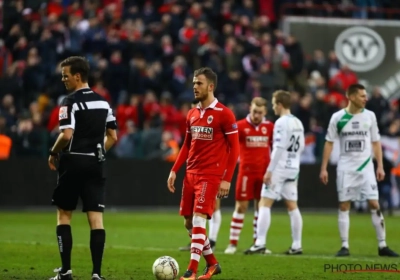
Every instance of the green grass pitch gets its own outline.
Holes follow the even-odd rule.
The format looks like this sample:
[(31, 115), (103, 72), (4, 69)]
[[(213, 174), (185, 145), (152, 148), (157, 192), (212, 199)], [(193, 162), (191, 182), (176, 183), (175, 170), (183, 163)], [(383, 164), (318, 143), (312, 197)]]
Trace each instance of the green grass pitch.
[[(374, 272), (352, 273), (334, 273), (324, 270), (324, 266), (341, 264), (380, 265), (394, 265), (400, 269), (399, 259), (377, 257), (377, 243), (369, 215), (351, 214), (350, 241), (351, 257), (338, 259), (333, 256), (340, 246), (340, 240), (338, 234), (336, 214), (303, 214), (304, 223), (303, 230), (303, 242), (304, 256), (286, 256), (282, 254), (291, 244), (290, 224), (288, 215), (284, 213), (272, 212), (272, 222), (268, 238), (268, 248), (273, 251), (273, 255), (258, 255), (246, 256), (241, 253), (252, 244), (252, 213), (247, 214), (246, 221), (239, 243), (239, 252), (235, 255), (224, 255), (223, 251), (228, 243), (231, 212), (223, 209), (223, 220), (217, 244), (216, 255), (222, 267), (223, 273), (212, 279), (268, 280), (273, 279), (285, 280), (358, 279), (400, 279), (400, 273)], [(179, 262), (181, 276), (189, 261), (189, 252), (179, 252), (177, 248), (188, 243), (189, 239), (183, 225), (183, 220), (176, 212), (133, 212), (108, 212), (105, 216), (105, 224), (107, 232), (107, 239), (103, 265), (103, 273), (107, 280), (152, 280), (151, 268), (155, 259), (164, 255), (172, 256)], [(53, 275), (52, 270), (60, 265), (60, 260), (55, 237), (55, 212), (0, 212), (0, 280), (25, 279), (47, 279)], [(72, 255), (74, 279), (90, 279), (91, 265), (89, 246), (89, 232), (85, 215), (78, 211), (74, 216), (72, 225), (74, 245)], [(397, 217), (386, 217), (387, 237), (389, 246), (396, 251), (400, 251), (400, 224)], [(201, 272), (204, 266), (204, 259), (200, 264)]]

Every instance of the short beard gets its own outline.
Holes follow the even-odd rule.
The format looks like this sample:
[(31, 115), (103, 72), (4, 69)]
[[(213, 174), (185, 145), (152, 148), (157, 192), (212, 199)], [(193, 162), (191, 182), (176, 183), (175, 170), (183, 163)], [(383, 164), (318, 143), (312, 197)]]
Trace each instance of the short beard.
[(208, 98), (208, 94), (205, 95), (194, 99), (198, 102), (202, 102), (204, 101)]

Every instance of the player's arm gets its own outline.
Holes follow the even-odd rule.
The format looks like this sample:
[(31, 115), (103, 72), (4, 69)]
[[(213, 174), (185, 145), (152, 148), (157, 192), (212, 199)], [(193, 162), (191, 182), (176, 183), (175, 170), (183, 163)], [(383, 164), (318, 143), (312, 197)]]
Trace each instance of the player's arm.
[(273, 132), (273, 150), (271, 155), (271, 159), (267, 169), (267, 174), (268, 172), (272, 173), (276, 168), (278, 164), (282, 157), (282, 155), (286, 148), (287, 142), (287, 133), (288, 135), (287, 129), (283, 122), (279, 121), (275, 124)]
[(372, 142), (372, 145), (375, 159), (377, 163), (377, 167), (379, 168), (383, 168), (383, 156), (381, 143), (379, 140), (377, 141)]
[(105, 151), (108, 151), (117, 141), (117, 134), (116, 129), (117, 131), (117, 126), (116, 119), (111, 108), (109, 108), (109, 110), (106, 121), (106, 135), (104, 141), (104, 145)]
[(51, 150), (51, 154), (57, 154), (61, 152), (63, 148), (65, 148), (71, 139), (75, 128), (75, 118), (73, 105), (73, 101), (67, 97), (65, 97), (60, 107), (59, 112), (59, 128), (61, 131), (54, 145)]
[(274, 139), (273, 135), (274, 127), (274, 123), (270, 122), (270, 127), (269, 129), (270, 133), (269, 144), (270, 150), (272, 149), (274, 141), (272, 140)]
[(322, 161), (321, 167), (321, 171), (327, 169), (328, 163), (333, 149), (334, 141), (339, 137), (338, 133), (337, 126), (334, 116), (332, 116), (332, 117), (329, 124), (327, 133), (325, 139), (326, 140), (324, 146)]
[(176, 179), (176, 172), (178, 172), (181, 167), (186, 161), (187, 160), (191, 144), (192, 139), (189, 122), (187, 120), (187, 132), (185, 137), (184, 142), (175, 162), (172, 168), (167, 181), (167, 186), (170, 192), (173, 193), (175, 192), (175, 188), (174, 183)]
[(190, 128), (189, 124), (187, 122), (187, 129), (185, 139), (180, 151), (174, 164), (171, 170), (171, 172), (178, 172), (181, 167), (186, 161), (188, 157), (189, 152), (192, 139)]
[(334, 142), (338, 137), (338, 132), (336, 122), (334, 116), (332, 116), (329, 124), (325, 142), (323, 152), (321, 167), (320, 174), (320, 178), (324, 184), (327, 184), (328, 180), (327, 168), (328, 164), (333, 148)]
[(225, 173), (222, 179), (224, 181), (230, 183), (232, 179), (235, 168), (238, 160), (240, 149), (240, 144), (239, 139), (238, 128), (235, 117), (232, 111), (228, 110), (227, 109), (227, 113), (224, 117), (222, 126), (222, 130), (225, 135), (230, 149), (227, 164)]
[(383, 164), (383, 157), (382, 148), (380, 140), (380, 135), (378, 126), (375, 114), (373, 114), (373, 118), (372, 123), (370, 130), (373, 151), (374, 153), (375, 159), (377, 163), (377, 172), (376, 177), (377, 175), (377, 180), (380, 181), (384, 179), (385, 175)]

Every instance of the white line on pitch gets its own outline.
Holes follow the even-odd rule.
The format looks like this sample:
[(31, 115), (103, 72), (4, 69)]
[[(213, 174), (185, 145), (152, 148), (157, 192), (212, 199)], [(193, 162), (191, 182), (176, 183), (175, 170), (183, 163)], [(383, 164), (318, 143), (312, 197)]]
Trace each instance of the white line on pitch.
[[(373, 262), (377, 262), (377, 260), (373, 258), (362, 258), (348, 257), (338, 258), (334, 256), (324, 255), (309, 255), (305, 254), (300, 256), (288, 256), (284, 254), (267, 254), (265, 255), (259, 255), (262, 257), (266, 257), (291, 258), (314, 259), (334, 260), (347, 261), (354, 261)], [(125, 246), (117, 245), (106, 245), (106, 249), (109, 248), (128, 250), (147, 251), (161, 252), (166, 251), (177, 251), (177, 248), (168, 248), (146, 247)], [(47, 246), (56, 246), (56, 242), (53, 243), (49, 242), (33, 242), (13, 240), (0, 240), (0, 243), (15, 244), (38, 245), (38, 246), (42, 245)], [(88, 247), (88, 244), (75, 244), (74, 242), (73, 247)], [(217, 251), (216, 254), (223, 254)]]

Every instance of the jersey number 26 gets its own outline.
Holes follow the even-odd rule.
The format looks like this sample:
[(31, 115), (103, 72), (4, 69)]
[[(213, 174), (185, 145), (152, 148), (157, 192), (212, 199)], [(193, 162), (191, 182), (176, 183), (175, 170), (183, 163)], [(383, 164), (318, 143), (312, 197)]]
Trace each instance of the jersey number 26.
[(290, 145), (287, 150), (289, 152), (294, 152), (296, 153), (299, 149), (300, 148), (300, 144), (299, 142), (300, 136), (298, 136), (292, 135), (290, 138), (289, 143), (290, 141)]

